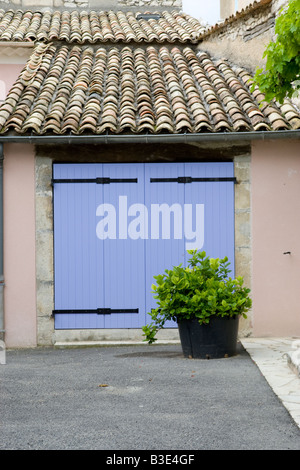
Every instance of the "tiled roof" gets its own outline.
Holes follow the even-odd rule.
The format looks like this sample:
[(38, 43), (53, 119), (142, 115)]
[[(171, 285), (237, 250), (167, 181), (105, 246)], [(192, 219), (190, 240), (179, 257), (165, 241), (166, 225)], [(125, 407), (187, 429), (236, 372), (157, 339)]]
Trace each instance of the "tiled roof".
[(94, 43), (98, 41), (127, 42), (133, 41), (150, 43), (154, 41), (163, 42), (196, 42), (198, 37), (206, 30), (199, 21), (187, 14), (167, 11), (148, 15), (148, 19), (144, 19), (141, 14), (129, 12), (115, 11), (92, 11), (88, 12), (79, 10), (69, 11), (44, 11), (0, 10), (0, 41), (48, 41), (63, 40), (69, 43), (82, 43), (87, 42)]
[(153, 45), (136, 46), (128, 45), (107, 47), (103, 46), (55, 45), (50, 43), (38, 45), (19, 78), (10, 91), (5, 102), (0, 108), (0, 134), (14, 131), (20, 134), (35, 133), (39, 135), (73, 133), (73, 134), (140, 133), (222, 132), (259, 131), (300, 129), (300, 115), (287, 100), (281, 107), (263, 101), (264, 97), (258, 90), (249, 92), (249, 73), (243, 68), (234, 69), (224, 60), (213, 60), (206, 53), (194, 51), (191, 46)]

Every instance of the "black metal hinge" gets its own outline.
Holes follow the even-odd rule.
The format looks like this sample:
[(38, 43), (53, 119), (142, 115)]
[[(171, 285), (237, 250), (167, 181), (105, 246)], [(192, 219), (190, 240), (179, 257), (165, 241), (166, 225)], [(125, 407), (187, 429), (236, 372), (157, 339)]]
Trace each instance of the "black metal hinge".
[(62, 183), (90, 183), (101, 184), (122, 183), (137, 183), (139, 179), (135, 178), (121, 179), (115, 179), (107, 177), (96, 177), (98, 178), (90, 179), (52, 179), (52, 186), (53, 184)]
[(198, 182), (232, 182), (236, 183), (237, 182), (235, 177), (208, 177), (196, 178), (184, 176), (185, 177), (171, 178), (150, 178), (150, 183), (172, 182), (185, 184), (189, 183)]
[(131, 313), (139, 313), (139, 309), (120, 309), (102, 308), (99, 308), (95, 309), (61, 309), (53, 310), (52, 313), (53, 317), (57, 314), (91, 314), (104, 315), (108, 315), (116, 313), (126, 313), (124, 314)]

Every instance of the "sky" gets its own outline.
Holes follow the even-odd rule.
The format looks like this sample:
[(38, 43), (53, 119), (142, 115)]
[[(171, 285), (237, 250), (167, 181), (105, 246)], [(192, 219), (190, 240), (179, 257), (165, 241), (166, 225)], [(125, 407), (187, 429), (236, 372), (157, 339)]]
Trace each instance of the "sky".
[(201, 19), (208, 23), (212, 25), (216, 24), (220, 19), (220, 0), (182, 0), (183, 5), (182, 10), (186, 13), (198, 19)]

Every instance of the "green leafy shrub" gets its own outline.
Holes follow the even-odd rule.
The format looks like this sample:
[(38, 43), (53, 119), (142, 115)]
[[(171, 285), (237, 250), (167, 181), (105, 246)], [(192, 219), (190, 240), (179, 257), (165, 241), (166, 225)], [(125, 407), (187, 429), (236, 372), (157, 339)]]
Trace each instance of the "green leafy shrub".
[(264, 69), (260, 68), (257, 69), (254, 78), (254, 84), (251, 88), (252, 92), (257, 84), (261, 92), (265, 93), (266, 101), (270, 101), (275, 98), (282, 104), (286, 97), (297, 97), (300, 90), (300, 0), (290, 0), (282, 10), (280, 16), (276, 19), (275, 29), (276, 39), (268, 44), (262, 57), (266, 57), (266, 64)]
[(198, 319), (199, 323), (209, 323), (211, 316), (222, 316), (233, 317), (240, 314), (246, 319), (246, 312), (251, 308), (252, 302), (249, 296), (250, 289), (243, 287), (243, 277), (233, 279), (228, 276), (230, 272), (230, 264), (227, 257), (221, 260), (207, 257), (205, 252), (199, 252), (195, 250), (187, 250), (191, 256), (187, 267), (176, 266), (171, 270), (165, 270), (164, 274), (153, 276), (157, 283), (152, 285), (152, 292), (157, 302), (157, 307), (149, 313), (153, 321), (142, 328), (145, 340), (150, 344), (156, 341), (156, 333), (165, 326), (167, 320), (179, 321), (186, 319)]

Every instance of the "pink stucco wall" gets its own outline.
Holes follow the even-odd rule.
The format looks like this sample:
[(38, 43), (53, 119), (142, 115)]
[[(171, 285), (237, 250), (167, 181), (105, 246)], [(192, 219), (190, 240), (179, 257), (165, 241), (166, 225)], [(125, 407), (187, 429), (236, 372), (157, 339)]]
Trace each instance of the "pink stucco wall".
[(6, 347), (36, 347), (36, 310), (35, 255), (35, 178), (34, 149), (32, 145), (9, 144), (4, 146), (4, 167), (3, 174), (4, 182), (3, 186), (4, 212), (4, 279), (5, 283), (4, 294), (4, 301), (5, 339)]
[(18, 77), (24, 66), (23, 64), (0, 64), (0, 101), (4, 100), (7, 94), (14, 83)]
[[(300, 336), (300, 141), (275, 141), (273, 142), (256, 142), (252, 148), (251, 183), (252, 201), (252, 287), (253, 309), (253, 336)], [(290, 251), (291, 255), (282, 253)]]

